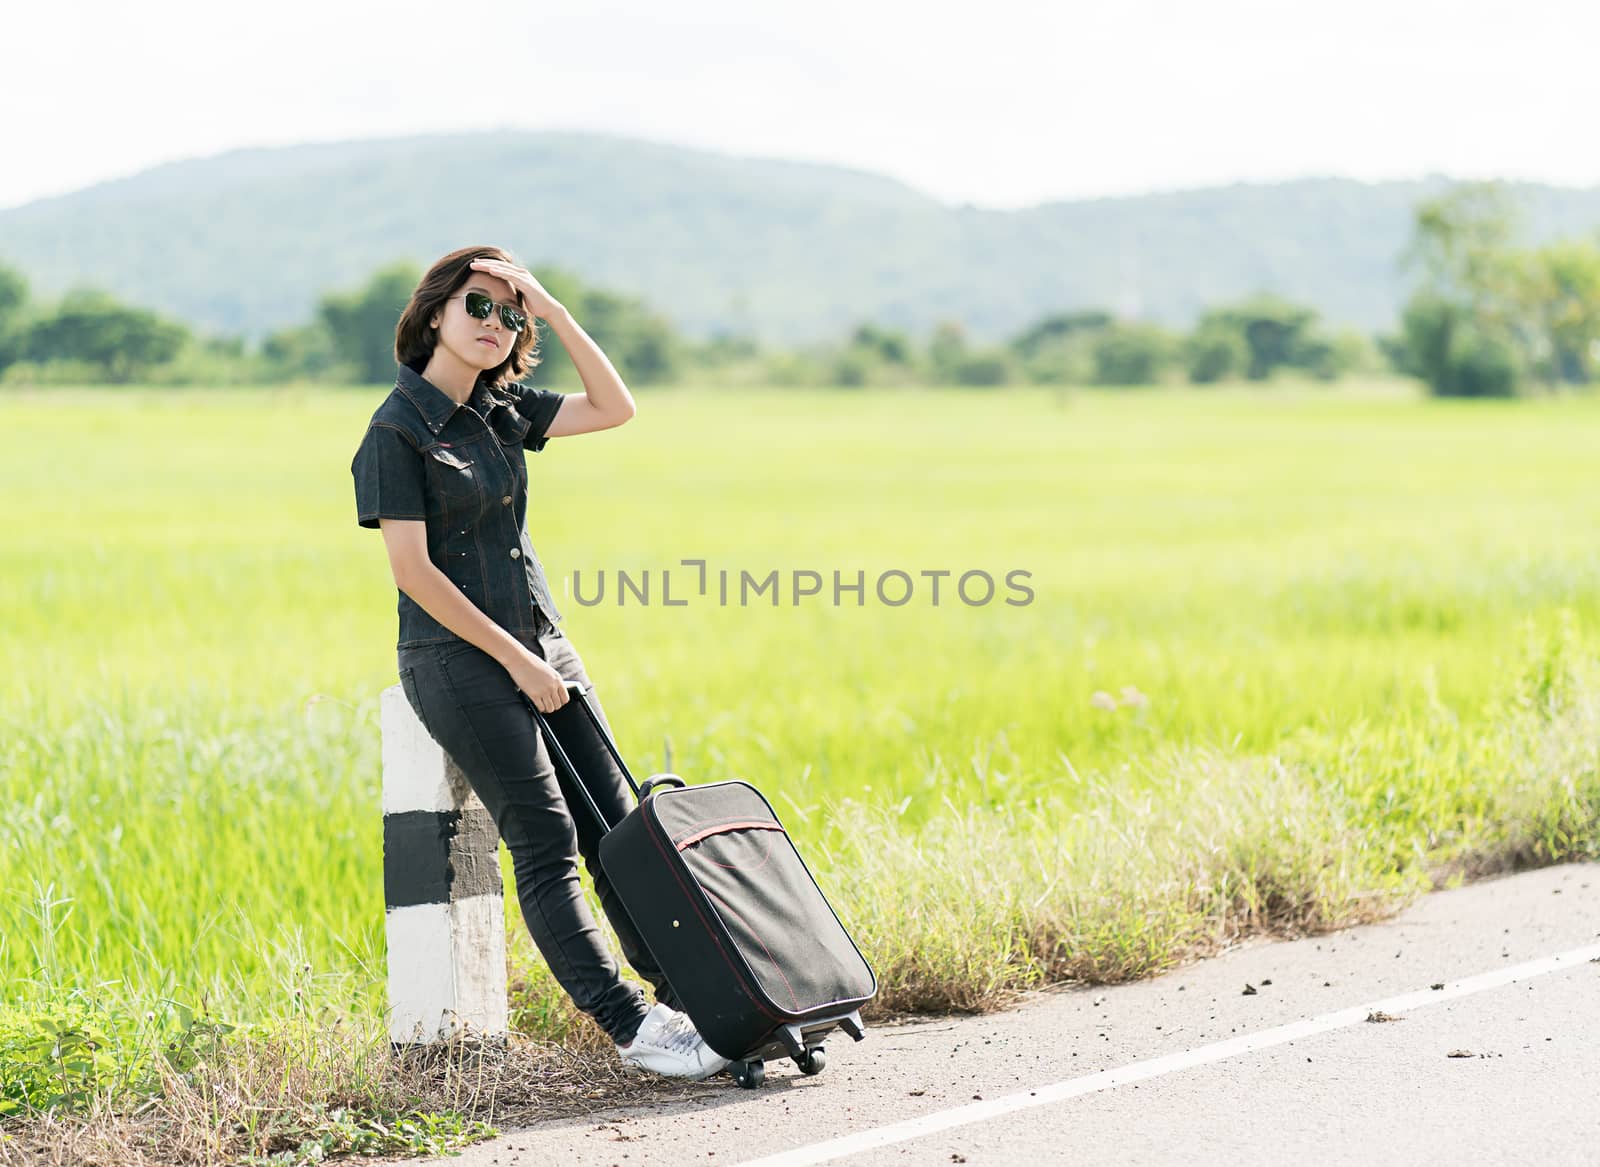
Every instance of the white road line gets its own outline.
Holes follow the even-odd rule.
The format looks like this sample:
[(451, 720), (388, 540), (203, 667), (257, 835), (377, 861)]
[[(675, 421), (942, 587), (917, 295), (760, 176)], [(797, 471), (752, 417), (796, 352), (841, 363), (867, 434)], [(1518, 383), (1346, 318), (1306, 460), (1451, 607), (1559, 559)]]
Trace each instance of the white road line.
[(1442, 990), (1419, 990), (1189, 1050), (990, 1100), (973, 1103), (748, 1161), (738, 1167), (806, 1167), (1016, 1112), (1218, 1061), (1362, 1022), (1371, 1011), (1400, 1013), (1558, 971), (1600, 957), (1600, 943), (1447, 983)]

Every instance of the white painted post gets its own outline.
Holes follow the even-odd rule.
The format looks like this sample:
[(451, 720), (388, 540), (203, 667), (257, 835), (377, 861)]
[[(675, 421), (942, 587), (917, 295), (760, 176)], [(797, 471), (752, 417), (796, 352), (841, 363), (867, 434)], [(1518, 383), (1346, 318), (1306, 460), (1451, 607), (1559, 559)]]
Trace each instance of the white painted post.
[(508, 1030), (504, 910), (496, 827), (458, 768), (421, 725), (398, 684), (383, 691), (380, 700), (389, 1022), (392, 1043), (424, 1046), (457, 1037), (503, 1040)]

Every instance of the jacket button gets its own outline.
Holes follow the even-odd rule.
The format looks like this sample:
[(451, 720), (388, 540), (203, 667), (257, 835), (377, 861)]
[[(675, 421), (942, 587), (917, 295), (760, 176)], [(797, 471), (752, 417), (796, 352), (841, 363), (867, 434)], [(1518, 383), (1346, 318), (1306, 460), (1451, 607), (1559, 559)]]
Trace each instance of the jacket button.
[(509, 505), (513, 502), (512, 496), (503, 496), (502, 501), (503, 505)]
[(520, 558), (521, 553), (519, 548), (514, 548), (510, 550), (510, 557), (514, 559)]

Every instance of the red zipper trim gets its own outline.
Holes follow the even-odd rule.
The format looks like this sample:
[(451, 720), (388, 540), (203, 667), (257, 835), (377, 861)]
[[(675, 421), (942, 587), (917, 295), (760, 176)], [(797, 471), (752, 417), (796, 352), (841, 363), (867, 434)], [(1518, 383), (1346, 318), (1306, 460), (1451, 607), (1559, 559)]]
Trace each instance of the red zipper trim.
[(705, 829), (675, 842), (675, 849), (680, 852), (703, 839), (722, 833), (745, 829), (782, 831), (783, 829), (779, 823), (769, 820), (741, 820), (722, 824)]

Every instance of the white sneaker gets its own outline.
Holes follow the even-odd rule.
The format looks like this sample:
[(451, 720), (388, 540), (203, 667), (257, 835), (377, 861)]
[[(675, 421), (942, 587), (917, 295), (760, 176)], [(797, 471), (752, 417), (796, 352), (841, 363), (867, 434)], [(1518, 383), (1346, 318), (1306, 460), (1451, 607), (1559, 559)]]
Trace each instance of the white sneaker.
[(665, 1075), (700, 1080), (711, 1076), (726, 1068), (730, 1060), (719, 1055), (706, 1045), (687, 1015), (657, 1002), (646, 1015), (634, 1039), (627, 1046), (617, 1045), (622, 1062)]

